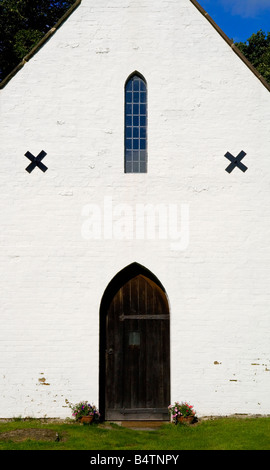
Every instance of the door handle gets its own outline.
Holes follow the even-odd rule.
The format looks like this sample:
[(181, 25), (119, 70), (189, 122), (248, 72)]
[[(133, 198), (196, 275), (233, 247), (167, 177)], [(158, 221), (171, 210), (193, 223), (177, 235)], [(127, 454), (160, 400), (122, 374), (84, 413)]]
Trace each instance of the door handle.
[(108, 351), (107, 349), (106, 351), (108, 355), (112, 355), (114, 351), (113, 350), (111, 347)]

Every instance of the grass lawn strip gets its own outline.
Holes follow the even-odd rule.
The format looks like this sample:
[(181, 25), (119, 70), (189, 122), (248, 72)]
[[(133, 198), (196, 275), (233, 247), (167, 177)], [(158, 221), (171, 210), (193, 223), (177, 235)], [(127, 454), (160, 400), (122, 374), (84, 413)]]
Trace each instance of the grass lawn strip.
[(95, 424), (90, 426), (78, 424), (72, 420), (59, 421), (31, 419), (25, 420), (10, 420), (6, 422), (0, 422), (0, 450), (164, 450), (270, 450), (270, 417), (260, 417), (258, 418), (223, 418), (207, 420), (200, 420), (197, 424), (189, 426), (183, 425), (166, 424), (154, 430), (135, 430), (112, 423)]

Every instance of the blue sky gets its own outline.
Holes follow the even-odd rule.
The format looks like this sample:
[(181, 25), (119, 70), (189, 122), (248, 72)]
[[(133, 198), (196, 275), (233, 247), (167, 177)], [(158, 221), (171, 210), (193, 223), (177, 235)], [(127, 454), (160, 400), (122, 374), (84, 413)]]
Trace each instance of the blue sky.
[(236, 42), (245, 42), (254, 33), (262, 29), (265, 33), (270, 32), (270, 0), (198, 0), (198, 2), (209, 14), (218, 25), (225, 33), (228, 37)]

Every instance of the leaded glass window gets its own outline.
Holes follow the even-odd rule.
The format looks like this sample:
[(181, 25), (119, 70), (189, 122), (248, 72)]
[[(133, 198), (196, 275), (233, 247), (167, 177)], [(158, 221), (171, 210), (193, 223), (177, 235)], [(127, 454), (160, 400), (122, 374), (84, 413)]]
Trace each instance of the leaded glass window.
[(145, 80), (141, 76), (134, 74), (127, 82), (125, 88), (125, 173), (147, 173), (147, 89)]

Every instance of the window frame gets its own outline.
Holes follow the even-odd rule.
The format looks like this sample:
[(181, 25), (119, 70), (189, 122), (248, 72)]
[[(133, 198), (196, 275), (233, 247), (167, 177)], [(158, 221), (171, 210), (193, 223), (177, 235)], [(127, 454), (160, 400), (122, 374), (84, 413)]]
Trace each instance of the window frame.
[[(134, 71), (126, 80), (124, 88), (124, 173), (148, 173), (148, 96), (147, 83), (143, 75), (136, 71)], [(137, 87), (134, 89), (134, 84)], [(131, 90), (129, 89), (131, 83)]]

